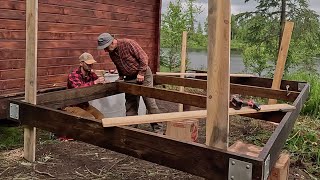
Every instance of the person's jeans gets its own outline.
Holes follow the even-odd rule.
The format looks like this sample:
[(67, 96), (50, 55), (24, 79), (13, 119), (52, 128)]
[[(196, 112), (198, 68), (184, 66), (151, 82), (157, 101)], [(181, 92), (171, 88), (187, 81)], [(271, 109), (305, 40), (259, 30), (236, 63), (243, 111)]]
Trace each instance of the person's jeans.
[[(125, 102), (126, 110), (126, 116), (133, 116), (138, 115), (139, 104), (140, 100), (140, 96), (138, 96), (126, 93), (125, 95), (126, 103)], [(159, 114), (160, 112), (159, 108), (158, 107), (154, 98), (142, 97), (144, 102), (146, 106), (147, 112), (149, 114)], [(146, 71), (146, 73), (144, 77), (144, 81), (142, 85), (144, 86), (153, 87), (153, 76), (150, 68), (148, 67)], [(151, 123), (153, 130), (155, 130), (162, 127), (162, 125), (157, 123)], [(127, 80), (134, 80), (130, 78), (131, 79), (124, 79)]]

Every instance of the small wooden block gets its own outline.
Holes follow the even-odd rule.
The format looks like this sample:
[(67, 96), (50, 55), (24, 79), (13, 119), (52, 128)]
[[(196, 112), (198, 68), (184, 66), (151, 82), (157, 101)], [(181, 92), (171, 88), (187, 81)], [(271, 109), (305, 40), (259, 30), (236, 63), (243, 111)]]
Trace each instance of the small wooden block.
[(278, 160), (277, 161), (271, 172), (270, 176), (269, 176), (268, 180), (287, 180), (289, 176), (289, 169), (290, 159), (290, 155), (285, 153), (281, 153)]
[(191, 119), (187, 120), (174, 122), (168, 122), (167, 125), (166, 135), (173, 138), (180, 140), (191, 142), (196, 142), (198, 137), (198, 133), (199, 121), (196, 119)]
[(241, 141), (236, 141), (234, 144), (229, 147), (228, 146), (228, 151), (235, 152), (246, 155), (254, 157), (258, 157), (260, 152), (261, 152), (262, 148), (252, 144), (248, 144), (244, 143)]
[[(289, 169), (290, 159), (290, 155), (285, 153), (281, 153), (275, 165), (272, 169), (270, 174), (268, 180), (287, 180), (289, 175)], [(252, 144), (248, 144), (244, 143), (241, 141), (236, 141), (233, 145), (228, 148), (228, 151), (235, 152), (246, 155), (254, 157), (258, 157), (260, 152), (261, 152), (262, 148), (254, 145)]]

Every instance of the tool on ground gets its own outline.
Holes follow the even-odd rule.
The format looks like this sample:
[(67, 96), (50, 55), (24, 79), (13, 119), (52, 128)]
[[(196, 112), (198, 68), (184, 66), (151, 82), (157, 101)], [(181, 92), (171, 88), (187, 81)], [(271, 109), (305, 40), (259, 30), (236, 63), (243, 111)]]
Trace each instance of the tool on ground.
[(245, 101), (241, 99), (240, 98), (238, 95), (233, 95), (230, 102), (234, 109), (239, 110), (243, 107), (246, 106), (248, 106), (258, 111), (262, 110), (261, 109), (260, 105), (252, 100)]

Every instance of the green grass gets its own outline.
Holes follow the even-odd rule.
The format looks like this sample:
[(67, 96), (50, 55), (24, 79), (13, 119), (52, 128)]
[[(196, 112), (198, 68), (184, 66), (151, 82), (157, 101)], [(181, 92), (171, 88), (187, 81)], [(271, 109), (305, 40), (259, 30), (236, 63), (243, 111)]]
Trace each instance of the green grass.
[(23, 144), (23, 128), (19, 127), (0, 127), (0, 150), (4, 150), (13, 149), (19, 147), (21, 147)]
[(315, 175), (316, 177), (320, 177), (320, 129), (319, 120), (306, 116), (301, 116), (296, 123), (294, 128), (286, 143), (285, 147), (292, 155), (293, 160), (299, 164), (308, 171), (308, 173)]
[(307, 101), (304, 105), (304, 107), (302, 110), (302, 114), (306, 115), (310, 115), (316, 118), (319, 118), (320, 116), (320, 75), (316, 73), (302, 72), (301, 70), (300, 72), (296, 72), (291, 74), (286, 77), (286, 79), (297, 81), (302, 81), (307, 82), (311, 85), (311, 89), (308, 100)]

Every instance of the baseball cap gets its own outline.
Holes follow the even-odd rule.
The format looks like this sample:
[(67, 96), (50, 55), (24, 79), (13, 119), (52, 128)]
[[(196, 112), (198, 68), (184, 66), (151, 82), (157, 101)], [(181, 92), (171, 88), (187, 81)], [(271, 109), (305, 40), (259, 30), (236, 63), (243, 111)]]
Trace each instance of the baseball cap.
[(97, 49), (104, 49), (110, 45), (112, 43), (114, 39), (109, 33), (103, 33), (99, 35), (98, 40), (98, 45)]
[(79, 58), (80, 62), (85, 62), (87, 64), (92, 64), (96, 63), (96, 62), (93, 57), (90, 53), (84, 52), (86, 53), (81, 54)]

